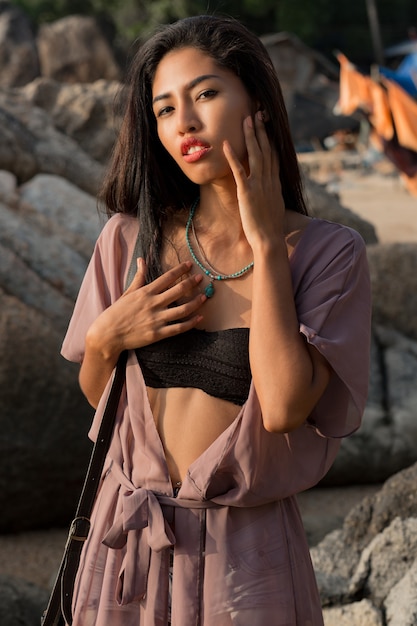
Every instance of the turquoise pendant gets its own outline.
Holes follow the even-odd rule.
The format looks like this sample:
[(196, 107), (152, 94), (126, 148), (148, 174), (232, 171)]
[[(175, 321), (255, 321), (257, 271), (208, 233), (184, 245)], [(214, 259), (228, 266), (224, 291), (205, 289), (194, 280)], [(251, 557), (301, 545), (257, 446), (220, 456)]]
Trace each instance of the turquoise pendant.
[(214, 294), (215, 291), (214, 286), (212, 282), (210, 282), (205, 289), (205, 291), (204, 291), (207, 298), (211, 298)]

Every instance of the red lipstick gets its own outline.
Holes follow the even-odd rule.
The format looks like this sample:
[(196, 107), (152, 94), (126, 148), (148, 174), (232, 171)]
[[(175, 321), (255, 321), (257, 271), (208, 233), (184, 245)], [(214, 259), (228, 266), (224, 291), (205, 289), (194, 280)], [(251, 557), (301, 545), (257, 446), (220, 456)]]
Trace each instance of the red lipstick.
[(211, 149), (210, 145), (197, 138), (193, 137), (185, 140), (181, 143), (181, 150), (184, 160), (188, 163), (196, 162), (208, 153)]

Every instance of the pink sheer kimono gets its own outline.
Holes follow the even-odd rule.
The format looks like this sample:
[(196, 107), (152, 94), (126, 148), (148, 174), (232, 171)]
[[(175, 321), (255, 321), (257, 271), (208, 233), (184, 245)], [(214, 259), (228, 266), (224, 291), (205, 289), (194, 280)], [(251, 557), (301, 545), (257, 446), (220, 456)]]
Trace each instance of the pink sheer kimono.
[[(82, 553), (73, 602), (74, 626), (166, 626), (168, 618), (169, 558), (173, 547), (172, 626), (319, 626), (323, 624), (320, 601), (295, 494), (316, 484), (327, 472), (335, 458), (341, 438), (358, 429), (367, 397), (370, 323), (370, 285), (364, 242), (354, 230), (315, 218), (308, 224), (290, 258), (295, 300), (302, 334), (327, 358), (334, 372), (327, 390), (304, 426), (288, 434), (271, 434), (264, 429), (254, 383), (236, 419), (190, 467), (178, 495), (174, 498), (162, 444), (155, 426), (142, 374), (134, 352), (129, 355), (124, 393), (121, 400), (114, 433), (92, 518), (92, 527)], [(82, 285), (61, 353), (70, 360), (82, 362), (86, 331), (101, 311), (121, 296), (138, 230), (137, 219), (119, 214), (112, 217), (102, 231)], [(95, 439), (106, 399), (107, 389), (97, 410), (90, 436)]]

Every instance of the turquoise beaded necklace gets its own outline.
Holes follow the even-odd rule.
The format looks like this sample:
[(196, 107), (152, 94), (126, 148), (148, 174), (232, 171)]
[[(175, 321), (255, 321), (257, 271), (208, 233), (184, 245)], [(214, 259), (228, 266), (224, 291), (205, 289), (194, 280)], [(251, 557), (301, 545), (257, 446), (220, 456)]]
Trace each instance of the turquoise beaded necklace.
[(217, 274), (213, 273), (206, 267), (202, 264), (196, 255), (192, 247), (190, 239), (190, 230), (193, 226), (193, 218), (200, 199), (198, 197), (191, 207), (185, 230), (185, 236), (188, 249), (193, 260), (198, 266), (211, 280), (205, 289), (205, 294), (207, 298), (211, 298), (215, 292), (213, 281), (217, 280), (218, 281), (234, 279), (239, 277), (246, 273), (254, 267), (254, 263), (252, 262), (240, 270), (231, 274)]

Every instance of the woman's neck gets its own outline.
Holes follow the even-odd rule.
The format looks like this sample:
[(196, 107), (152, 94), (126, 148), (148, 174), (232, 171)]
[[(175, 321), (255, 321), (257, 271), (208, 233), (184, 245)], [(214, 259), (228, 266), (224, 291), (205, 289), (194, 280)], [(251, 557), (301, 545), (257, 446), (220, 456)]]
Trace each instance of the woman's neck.
[(198, 228), (202, 235), (209, 232), (211, 236), (218, 236), (221, 238), (228, 234), (233, 240), (245, 239), (241, 221), (235, 185), (232, 190), (223, 188), (215, 188), (211, 187), (200, 187), (200, 198), (198, 206), (195, 213), (194, 223)]

